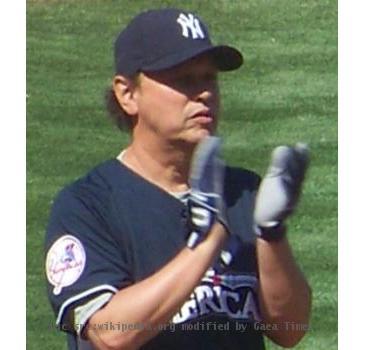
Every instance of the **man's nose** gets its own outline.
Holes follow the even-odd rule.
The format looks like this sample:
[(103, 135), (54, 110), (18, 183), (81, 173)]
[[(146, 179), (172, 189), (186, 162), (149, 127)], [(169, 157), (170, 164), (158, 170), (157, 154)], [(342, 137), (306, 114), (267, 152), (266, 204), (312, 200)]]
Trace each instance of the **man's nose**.
[(202, 102), (211, 100), (211, 99), (213, 96), (213, 92), (211, 90), (207, 89), (203, 89), (203, 90), (197, 93), (196, 98), (197, 101)]
[(205, 102), (210, 100), (213, 98), (217, 98), (218, 94), (218, 90), (216, 84), (208, 83), (197, 83), (194, 88), (195, 100), (201, 102)]

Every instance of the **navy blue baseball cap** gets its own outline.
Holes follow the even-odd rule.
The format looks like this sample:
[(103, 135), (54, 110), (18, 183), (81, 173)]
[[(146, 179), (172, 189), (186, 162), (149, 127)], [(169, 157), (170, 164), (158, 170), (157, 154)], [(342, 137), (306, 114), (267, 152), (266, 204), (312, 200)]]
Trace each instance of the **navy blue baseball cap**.
[(190, 59), (202, 54), (207, 53), (211, 56), (216, 64), (218, 69), (222, 71), (229, 71), (239, 68), (243, 62), (243, 57), (239, 50), (226, 45), (213, 45), (210, 39), (208, 29), (198, 16), (189, 12), (173, 8), (149, 10), (136, 16), (119, 35), (116, 40), (114, 49), (115, 59), (115, 69), (117, 74), (123, 74), (129, 76), (133, 75), (138, 72), (149, 72), (158, 71), (171, 68)]

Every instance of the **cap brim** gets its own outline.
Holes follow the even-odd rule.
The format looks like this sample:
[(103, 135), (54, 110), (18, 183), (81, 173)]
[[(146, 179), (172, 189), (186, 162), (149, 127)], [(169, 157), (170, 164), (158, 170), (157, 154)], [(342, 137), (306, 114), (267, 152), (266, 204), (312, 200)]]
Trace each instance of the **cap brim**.
[(211, 54), (212, 57), (217, 66), (218, 70), (223, 71), (231, 71), (239, 68), (244, 62), (242, 54), (236, 49), (232, 47), (224, 45), (212, 46), (211, 45), (206, 47), (201, 48), (177, 53), (165, 56), (159, 60), (145, 66), (140, 69), (143, 71), (149, 72), (162, 70), (172, 68), (191, 59), (203, 54)]
[(232, 47), (228, 46), (220, 45), (222, 46), (217, 46), (213, 47), (210, 51), (216, 62), (219, 70), (224, 71), (229, 71), (237, 69), (244, 63), (243, 55), (236, 49)]

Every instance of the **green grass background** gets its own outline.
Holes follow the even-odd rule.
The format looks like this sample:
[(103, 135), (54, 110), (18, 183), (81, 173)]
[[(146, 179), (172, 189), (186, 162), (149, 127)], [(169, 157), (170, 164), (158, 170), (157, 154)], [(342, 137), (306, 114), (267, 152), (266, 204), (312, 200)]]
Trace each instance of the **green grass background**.
[[(54, 329), (54, 317), (48, 304), (45, 291), (43, 253), (42, 248), (45, 228), (52, 199), (60, 188), (83, 174), (99, 162), (115, 156), (128, 141), (128, 136), (117, 131), (107, 119), (103, 99), (104, 89), (110, 84), (113, 72), (112, 47), (115, 36), (131, 17), (142, 10), (151, 7), (178, 6), (195, 11), (208, 23), (215, 41), (232, 43), (244, 52), (246, 66), (235, 72), (222, 75), (221, 82), (223, 109), (220, 132), (224, 139), (224, 157), (228, 163), (249, 168), (262, 174), (266, 167), (271, 149), (279, 144), (291, 144), (300, 140), (309, 143), (312, 153), (311, 166), (300, 205), (295, 215), (290, 221), (290, 238), (295, 254), (313, 289), (313, 306), (311, 330), (296, 349), (337, 349), (337, 2), (330, 0), (198, 0), (184, 1), (110, 0), (42, 1), (27, 1), (27, 349), (66, 349), (63, 335)], [(267, 341), (268, 350), (280, 348)]]

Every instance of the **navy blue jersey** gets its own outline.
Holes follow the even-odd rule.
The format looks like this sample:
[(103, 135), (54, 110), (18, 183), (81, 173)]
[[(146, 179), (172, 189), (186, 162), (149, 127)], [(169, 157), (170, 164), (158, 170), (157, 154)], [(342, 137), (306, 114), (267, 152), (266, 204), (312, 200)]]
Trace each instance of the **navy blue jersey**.
[[(75, 311), (92, 301), (99, 300), (100, 308), (119, 290), (147, 278), (166, 264), (185, 246), (189, 231), (187, 207), (183, 202), (138, 175), (115, 159), (107, 161), (94, 169), (88, 174), (61, 191), (54, 202), (46, 235), (46, 266), (49, 298), (59, 327), (68, 332), (69, 349), (88, 348), (77, 345), (77, 328), (81, 329), (85, 324), (75, 324)], [(212, 265), (186, 302), (172, 320), (171, 324), (164, 329), (153, 339), (141, 349), (264, 349), (262, 334), (255, 325), (260, 319), (257, 296), (258, 278), (255, 250), (255, 236), (253, 232), (253, 204), (260, 178), (250, 171), (227, 167), (225, 177), (225, 198), (229, 228), (232, 235), (227, 241), (221, 255)], [(123, 331), (123, 325), (109, 325), (114, 329)], [(227, 266), (224, 262), (228, 254), (230, 262)]]

